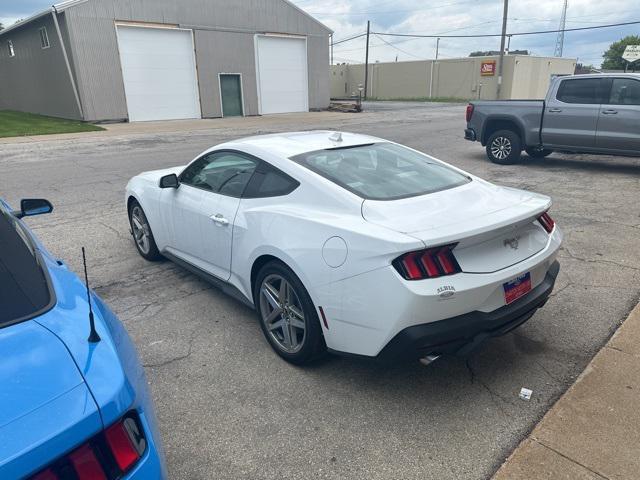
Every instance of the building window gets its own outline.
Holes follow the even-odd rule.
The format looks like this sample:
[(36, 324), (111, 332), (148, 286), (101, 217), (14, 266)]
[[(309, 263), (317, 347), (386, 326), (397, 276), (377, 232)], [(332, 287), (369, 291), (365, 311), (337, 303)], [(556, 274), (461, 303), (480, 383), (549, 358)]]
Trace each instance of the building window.
[(7, 44), (9, 57), (15, 57), (15, 52), (13, 43), (10, 39)]
[(50, 45), (47, 32), (46, 27), (43, 27), (39, 29), (40, 38), (41, 42), (41, 49), (45, 49), (50, 47)]

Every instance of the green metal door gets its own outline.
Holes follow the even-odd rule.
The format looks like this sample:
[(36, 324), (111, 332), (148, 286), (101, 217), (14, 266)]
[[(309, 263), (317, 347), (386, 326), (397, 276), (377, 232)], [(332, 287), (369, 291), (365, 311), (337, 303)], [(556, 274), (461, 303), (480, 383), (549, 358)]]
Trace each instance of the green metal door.
[(222, 99), (222, 111), (224, 117), (233, 116), (242, 116), (243, 114), (241, 79), (240, 75), (236, 74), (220, 74), (220, 84)]

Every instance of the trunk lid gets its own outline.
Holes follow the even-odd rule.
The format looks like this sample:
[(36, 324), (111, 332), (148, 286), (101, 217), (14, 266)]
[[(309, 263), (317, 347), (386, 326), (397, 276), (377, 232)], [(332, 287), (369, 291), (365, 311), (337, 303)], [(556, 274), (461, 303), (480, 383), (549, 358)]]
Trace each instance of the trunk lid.
[(0, 452), (0, 478), (20, 478), (65, 452), (78, 439), (90, 436), (102, 427), (100, 416), (96, 405), (73, 359), (62, 342), (49, 331), (34, 321), (27, 321), (0, 329), (0, 350), (2, 354), (0, 365)]
[(455, 188), (427, 195), (392, 201), (380, 201), (364, 200), (362, 207), (362, 214), (366, 221), (418, 238), (428, 247), (457, 243), (453, 252), (462, 270), (469, 273), (487, 273), (506, 268), (534, 255), (547, 245), (548, 235), (536, 219), (552, 205), (550, 199), (546, 196), (520, 190), (496, 186), (475, 177), (472, 182)]

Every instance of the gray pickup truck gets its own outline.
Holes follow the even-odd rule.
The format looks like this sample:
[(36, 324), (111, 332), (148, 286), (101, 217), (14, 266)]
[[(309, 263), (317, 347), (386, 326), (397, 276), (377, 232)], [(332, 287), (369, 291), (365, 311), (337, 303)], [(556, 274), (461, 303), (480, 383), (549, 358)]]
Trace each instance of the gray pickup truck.
[(486, 147), (487, 156), (492, 162), (500, 164), (512, 164), (519, 161), (523, 150), (531, 157), (544, 157), (555, 151), (578, 153), (609, 154), (629, 156), (640, 156), (640, 74), (596, 74), (558, 77), (552, 80), (545, 100), (474, 101), (467, 105), (465, 139), (479, 142)]

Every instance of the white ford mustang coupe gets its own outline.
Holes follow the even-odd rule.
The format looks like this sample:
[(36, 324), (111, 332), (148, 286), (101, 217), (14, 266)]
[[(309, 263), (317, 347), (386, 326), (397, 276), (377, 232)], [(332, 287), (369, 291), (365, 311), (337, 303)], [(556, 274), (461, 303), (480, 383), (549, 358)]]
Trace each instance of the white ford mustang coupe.
[(527, 321), (548, 299), (560, 268), (556, 257), (563, 235), (549, 215), (550, 198), (539, 194), (497, 186), (412, 149), (374, 137), (346, 133), (316, 131), (250, 137), (212, 147), (185, 166), (143, 173), (128, 182), (125, 198), (132, 232), (139, 254), (151, 261), (163, 256), (204, 277), (257, 310), (265, 337), (280, 356), (296, 365), (309, 362), (326, 351), (385, 359), (419, 359), (426, 364), (443, 354), (467, 355), (490, 337), (502, 335)]

